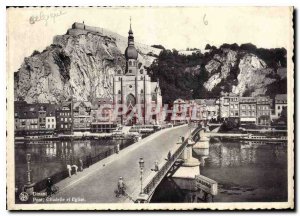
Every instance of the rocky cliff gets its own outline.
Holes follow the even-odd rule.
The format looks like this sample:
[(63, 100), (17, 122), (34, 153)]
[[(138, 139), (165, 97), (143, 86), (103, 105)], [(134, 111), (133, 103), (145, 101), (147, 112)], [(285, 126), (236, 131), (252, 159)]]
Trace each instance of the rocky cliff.
[[(64, 100), (68, 100), (72, 97), (79, 101), (91, 101), (98, 97), (112, 97), (113, 74), (120, 70), (124, 72), (125, 66), (125, 59), (123, 54), (127, 44), (127, 38), (110, 32), (104, 29), (99, 33), (91, 31), (83, 31), (76, 29), (69, 29), (65, 35), (55, 36), (52, 44), (42, 52), (34, 51), (30, 57), (26, 57), (19, 70), (15, 74), (15, 100), (24, 100), (30, 103), (39, 102), (59, 102)], [(155, 53), (159, 53), (159, 49), (152, 48), (143, 44), (137, 43), (136, 47), (139, 53), (139, 60), (142, 64), (142, 67), (150, 65), (155, 58), (146, 54), (150, 52)]]
[[(209, 73), (209, 79), (204, 83), (204, 87), (209, 91), (213, 91), (214, 89), (218, 87), (226, 92), (232, 92), (238, 95), (242, 96), (246, 94), (248, 96), (253, 95), (251, 96), (266, 95), (270, 85), (274, 84), (278, 81), (286, 79), (286, 68), (280, 67), (281, 66), (274, 68), (269, 65), (263, 60), (256, 55), (252, 53), (242, 51), (236, 51), (229, 49), (221, 49), (221, 53), (220, 51), (219, 54), (215, 54), (213, 57), (205, 66), (206, 71)], [(228, 87), (226, 90), (226, 83), (226, 82)]]
[[(159, 79), (164, 103), (170, 103), (179, 98), (186, 99), (219, 97), (222, 92), (232, 92), (242, 96), (285, 94), (287, 82), (286, 57), (286, 52), (285, 48), (267, 49), (257, 48), (251, 44), (243, 44), (239, 46), (235, 44), (224, 44), (218, 48), (207, 45), (208, 49), (203, 52), (195, 50), (182, 53), (175, 50), (168, 50), (159, 45), (162, 49), (152, 47), (139, 43), (134, 43), (139, 53), (138, 60), (142, 63), (138, 66), (145, 68), (153, 80)], [(34, 51), (32, 55), (25, 58), (20, 68), (15, 74), (15, 100), (24, 100), (30, 103), (39, 102), (59, 102), (73, 98), (79, 101), (91, 101), (99, 97), (112, 97), (113, 75), (119, 70), (124, 72), (125, 64), (124, 51), (127, 45), (127, 38), (105, 29), (85, 26), (79, 23), (81, 29), (71, 27), (65, 35), (55, 36), (52, 44), (42, 52)]]
[(258, 48), (251, 44), (244, 44), (240, 45), (234, 44), (224, 44), (218, 48), (207, 45), (208, 49), (203, 52), (196, 50), (184, 52), (173, 50), (163, 50), (160, 54), (157, 59), (149, 68), (153, 75), (154, 79), (159, 78), (161, 86), (164, 103), (171, 103), (178, 98), (186, 99), (207, 98), (214, 98), (219, 97), (222, 93), (234, 93), (241, 96), (247, 96), (268, 95), (272, 97), (276, 94), (285, 94), (287, 90), (286, 50), (285, 48), (266, 49)]

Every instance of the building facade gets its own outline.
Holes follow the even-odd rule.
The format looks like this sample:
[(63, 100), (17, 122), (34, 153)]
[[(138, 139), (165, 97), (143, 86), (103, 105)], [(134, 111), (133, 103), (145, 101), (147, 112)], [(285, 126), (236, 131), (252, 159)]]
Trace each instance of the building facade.
[(232, 118), (238, 118), (240, 117), (239, 106), (239, 97), (237, 95), (230, 93), (228, 97), (229, 101), (229, 117)]
[(114, 109), (118, 109), (117, 110), (122, 113), (116, 117), (116, 122), (127, 125), (140, 124), (152, 124), (157, 123), (162, 121), (159, 115), (160, 111), (158, 114), (152, 114), (153, 106), (157, 107), (159, 110), (162, 106), (162, 100), (161, 91), (159, 86), (159, 82), (152, 82), (144, 67), (139, 68), (138, 53), (134, 45), (134, 38), (130, 23), (130, 29), (128, 33), (128, 46), (125, 51), (126, 65), (126, 69), (124, 75), (120, 70), (116, 72), (113, 81), (113, 101)]
[(46, 123), (45, 127), (46, 125), (46, 130), (55, 130), (56, 128), (56, 105), (52, 104), (50, 104), (47, 106), (46, 113), (46, 117), (45, 119)]
[(223, 120), (228, 118), (230, 113), (229, 104), (229, 99), (228, 95), (223, 95), (222, 97), (221, 95), (219, 102), (220, 100), (220, 118), (223, 119)]
[(287, 107), (287, 95), (285, 94), (279, 94), (275, 96), (274, 107), (274, 112), (273, 119), (277, 119), (281, 116), (283, 109)]
[(73, 105), (73, 130), (76, 131), (82, 131), (80, 132), (88, 131), (90, 130), (90, 126), (92, 121), (91, 110), (92, 106), (91, 102), (85, 101), (81, 101), (79, 102), (75, 102)]
[(239, 110), (240, 116), (240, 122), (243, 123), (256, 123), (256, 98), (252, 97), (240, 97), (239, 100), (239, 106), (240, 112)]
[(256, 98), (257, 104), (257, 124), (260, 125), (270, 125), (271, 121), (271, 107), (272, 101), (269, 96), (261, 96)]
[(53, 104), (43, 103), (29, 104), (25, 102), (15, 101), (15, 130), (16, 134), (21, 135), (26, 135), (43, 134), (55, 131), (56, 126), (55, 115), (55, 105)]
[(56, 130), (58, 133), (62, 133), (69, 134), (73, 132), (73, 102), (63, 102), (58, 108), (56, 111)]
[(104, 98), (97, 98), (95, 102), (92, 104), (91, 115), (92, 116), (91, 131), (93, 133), (106, 133), (111, 132), (118, 127), (117, 126), (114, 116), (113, 109), (113, 100), (107, 97), (102, 97)]

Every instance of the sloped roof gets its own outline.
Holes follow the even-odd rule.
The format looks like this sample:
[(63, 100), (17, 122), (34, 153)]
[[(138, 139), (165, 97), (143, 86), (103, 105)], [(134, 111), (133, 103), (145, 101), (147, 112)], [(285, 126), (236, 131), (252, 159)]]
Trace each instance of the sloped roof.
[(173, 102), (176, 103), (186, 103), (186, 101), (180, 98), (178, 99), (177, 99)]
[(207, 106), (215, 106), (216, 104), (216, 99), (208, 99), (205, 101)]
[(287, 94), (277, 94), (275, 97), (276, 100), (287, 100)]
[(55, 104), (43, 103), (29, 104), (22, 102), (15, 102), (15, 113), (18, 113), (18, 117), (22, 119), (29, 119), (38, 118), (38, 114), (41, 109), (42, 106), (46, 112), (46, 116), (55, 116), (56, 105)]
[(199, 105), (205, 105), (206, 103), (205, 104), (205, 99), (195, 99), (194, 101)]

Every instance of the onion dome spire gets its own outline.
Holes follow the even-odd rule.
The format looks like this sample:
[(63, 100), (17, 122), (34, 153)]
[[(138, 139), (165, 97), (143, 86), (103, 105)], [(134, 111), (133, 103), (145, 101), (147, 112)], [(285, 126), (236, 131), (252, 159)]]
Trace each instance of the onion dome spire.
[(132, 29), (131, 24), (131, 16), (130, 19), (130, 28), (128, 34), (128, 46), (125, 51), (125, 56), (127, 60), (130, 59), (135, 59), (135, 61), (138, 57), (138, 53), (134, 45), (134, 38)]

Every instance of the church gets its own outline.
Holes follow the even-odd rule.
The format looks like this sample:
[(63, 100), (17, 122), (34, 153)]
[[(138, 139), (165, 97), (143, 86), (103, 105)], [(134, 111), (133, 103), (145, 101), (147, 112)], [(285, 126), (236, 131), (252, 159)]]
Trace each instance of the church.
[(122, 114), (118, 115), (117, 120), (116, 118), (117, 123), (125, 125), (144, 124), (158, 124), (162, 122), (162, 116), (158, 113), (154, 114), (155, 112), (154, 110), (162, 107), (162, 100), (161, 91), (159, 86), (159, 82), (151, 82), (151, 79), (144, 68), (139, 68), (138, 53), (136, 47), (135, 49), (133, 32), (131, 26), (131, 21), (130, 23), (130, 28), (128, 34), (128, 45), (125, 51), (126, 65), (125, 73), (120, 72), (122, 71), (117, 71), (114, 77), (113, 84), (113, 103), (115, 108), (119, 109), (119, 113), (121, 108), (118, 107), (123, 107)]

